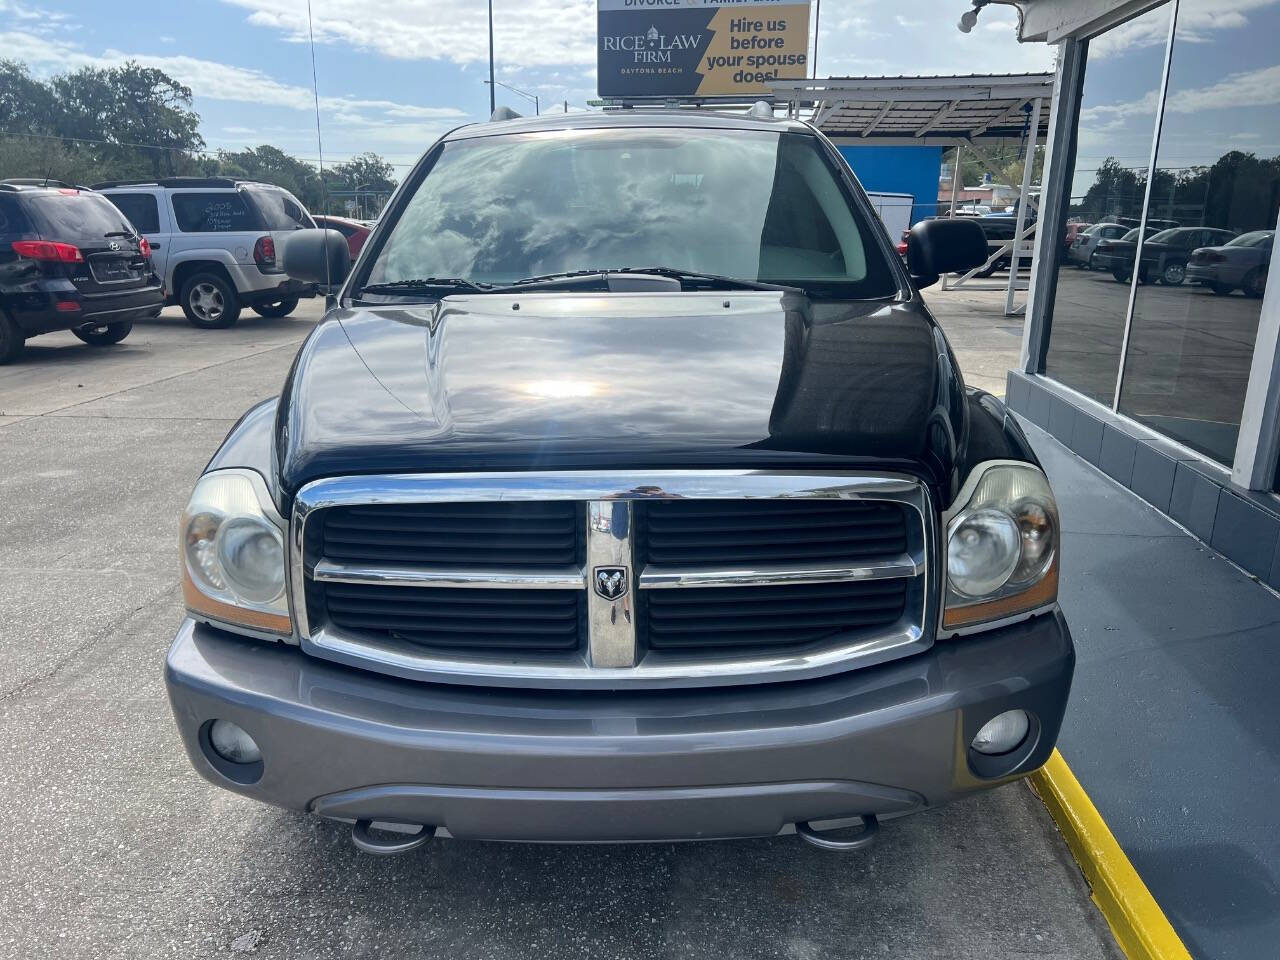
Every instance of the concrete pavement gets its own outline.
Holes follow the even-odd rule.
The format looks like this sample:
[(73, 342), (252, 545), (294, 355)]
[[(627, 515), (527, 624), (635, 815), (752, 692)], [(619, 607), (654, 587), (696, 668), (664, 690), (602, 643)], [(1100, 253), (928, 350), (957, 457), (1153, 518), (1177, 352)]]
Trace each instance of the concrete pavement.
[[(92, 350), (65, 333), (36, 339), (22, 365), (0, 368), (0, 742), (6, 746), (0, 788), (0, 957), (57, 958), (262, 956), (267, 957), (590, 957), (970, 958), (974, 957), (1117, 958), (1115, 946), (1043, 807), (1022, 784), (885, 826), (877, 846), (857, 856), (816, 851), (794, 837), (730, 843), (604, 847), (530, 846), (439, 841), (409, 856), (384, 861), (356, 853), (341, 827), (260, 805), (209, 786), (188, 767), (170, 718), (161, 675), (164, 653), (182, 612), (176, 572), (177, 518), (195, 477), (237, 416), (254, 401), (278, 392), (298, 344), (320, 314), (313, 300), (293, 320), (265, 321), (249, 314), (231, 331), (196, 331), (172, 309), (111, 350)], [(988, 350), (976, 344), (956, 347), (962, 359)]]

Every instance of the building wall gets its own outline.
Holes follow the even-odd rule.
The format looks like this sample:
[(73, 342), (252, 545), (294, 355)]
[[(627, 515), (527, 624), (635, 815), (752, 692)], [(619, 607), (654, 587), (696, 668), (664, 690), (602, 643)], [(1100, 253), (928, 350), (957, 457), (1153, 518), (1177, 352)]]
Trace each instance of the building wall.
[[(1237, 21), (1200, 20), (1197, 0), (1169, 0), (1100, 35), (1067, 40), (1060, 63), (1058, 106), (1062, 129), (1048, 161), (1054, 182), (1044, 221), (1060, 213), (1088, 223), (1146, 221), (1148, 235), (1137, 252), (1133, 243), (1091, 247), (1086, 238), (1067, 251), (1047, 231), (1038, 238), (1036, 272), (1024, 341), (1023, 369), (1011, 374), (1006, 395), (1011, 406), (1250, 572), (1280, 589), (1280, 283), (1272, 269), (1280, 204), (1280, 108), (1250, 80), (1271, 75), (1280, 63), (1274, 46), (1261, 40), (1280, 31), (1280, 0), (1252, 8)], [(1210, 97), (1208, 91), (1231, 90), (1232, 97)], [(1087, 4), (1097, 14), (1108, 4)]]
[(839, 146), (840, 151), (852, 168), (865, 190), (911, 194), (914, 200), (911, 222), (935, 215), (943, 148), (939, 146)]

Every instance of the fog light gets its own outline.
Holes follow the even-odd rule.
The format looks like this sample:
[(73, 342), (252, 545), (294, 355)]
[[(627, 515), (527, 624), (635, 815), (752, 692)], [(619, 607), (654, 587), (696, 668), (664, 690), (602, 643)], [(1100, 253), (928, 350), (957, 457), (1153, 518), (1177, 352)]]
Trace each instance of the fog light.
[(253, 764), (261, 761), (262, 755), (259, 747), (250, 735), (237, 725), (229, 721), (219, 719), (213, 721), (209, 729), (209, 741), (217, 755), (230, 763), (243, 764)]
[(1028, 714), (1021, 709), (1004, 712), (998, 715), (983, 726), (972, 741), (973, 750), (985, 755), (998, 755), (1008, 753), (1018, 747), (1026, 738), (1030, 724)]

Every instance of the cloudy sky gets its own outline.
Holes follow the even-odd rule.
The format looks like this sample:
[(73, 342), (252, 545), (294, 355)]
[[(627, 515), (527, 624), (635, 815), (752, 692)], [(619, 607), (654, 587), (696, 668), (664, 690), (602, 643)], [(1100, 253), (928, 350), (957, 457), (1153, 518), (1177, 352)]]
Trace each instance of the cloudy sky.
[[(314, 157), (316, 150), (305, 0), (158, 0), (148, 3), (104, 3), (99, 0), (0, 0), (0, 55), (26, 61), (35, 73), (45, 75), (86, 64), (107, 65), (131, 58), (161, 68), (192, 88), (206, 141), (213, 148), (274, 143), (300, 156)], [(483, 0), (312, 0), (325, 157), (339, 160), (363, 150), (375, 150), (399, 164), (410, 164), (443, 130), (488, 114), (486, 17)], [(825, 75), (996, 72), (1049, 69), (1053, 59), (1047, 47), (1017, 43), (1012, 8), (988, 8), (974, 33), (963, 35), (954, 26), (967, 0), (823, 0), (818, 68)], [(595, 0), (494, 0), (498, 78), (540, 96), (544, 103), (582, 108), (595, 94)], [(521, 99), (500, 90), (500, 100), (525, 113)]]

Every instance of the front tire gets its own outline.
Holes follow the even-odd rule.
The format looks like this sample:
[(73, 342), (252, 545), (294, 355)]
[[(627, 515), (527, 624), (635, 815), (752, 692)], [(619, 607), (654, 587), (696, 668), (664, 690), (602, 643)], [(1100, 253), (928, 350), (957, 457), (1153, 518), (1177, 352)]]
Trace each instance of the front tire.
[(299, 304), (299, 298), (293, 297), (274, 302), (259, 304), (252, 307), (253, 311), (263, 318), (282, 318), (291, 314)]
[(1114, 279), (1120, 283), (1128, 283), (1131, 278), (1131, 272), (1125, 268), (1113, 268), (1112, 273)]
[(1167, 263), (1162, 272), (1160, 278), (1163, 283), (1170, 286), (1177, 286), (1182, 284), (1186, 277), (1186, 263), (1181, 261), (1172, 261)]
[(1264, 294), (1267, 281), (1267, 272), (1259, 268), (1255, 268), (1247, 273), (1243, 279), (1242, 286), (1246, 295), (1255, 299), (1261, 299)]
[(108, 324), (104, 324), (89, 330), (77, 329), (72, 331), (75, 336), (86, 344), (97, 347), (104, 347), (118, 344), (128, 336), (133, 326), (132, 320)]
[(25, 338), (22, 331), (13, 320), (4, 313), (0, 311), (0, 366), (12, 362), (20, 356), (25, 345)]
[(236, 291), (223, 276), (213, 273), (199, 273), (186, 280), (180, 294), (180, 302), (185, 315), (191, 324), (202, 329), (224, 329), (233, 326), (238, 320), (241, 307)]
[(1220, 282), (1214, 282), (1209, 285), (1213, 293), (1220, 296), (1226, 296), (1232, 293), (1234, 287), (1228, 284)]

